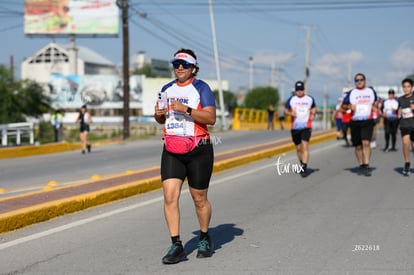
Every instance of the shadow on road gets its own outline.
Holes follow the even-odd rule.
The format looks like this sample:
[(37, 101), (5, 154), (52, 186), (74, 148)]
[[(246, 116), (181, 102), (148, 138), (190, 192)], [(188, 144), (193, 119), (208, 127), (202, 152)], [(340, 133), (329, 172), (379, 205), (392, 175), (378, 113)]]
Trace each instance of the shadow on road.
[[(393, 169), (395, 170), (394, 171), (401, 175), (405, 175), (403, 173), (404, 168), (402, 167), (397, 167)], [(414, 169), (410, 169), (410, 174), (413, 174), (414, 173)]]
[(314, 168), (307, 168), (307, 170), (308, 176), (316, 172), (320, 171), (320, 169), (318, 168), (312, 169)]
[[(359, 165), (358, 167), (349, 168), (345, 168), (344, 170), (349, 171), (352, 173), (357, 174), (359, 173), (360, 169)], [(371, 172), (377, 169), (374, 167), (369, 167), (369, 168)]]
[[(234, 240), (236, 236), (241, 236), (245, 230), (235, 227), (235, 224), (223, 224), (209, 229), (209, 233), (213, 242), (214, 246), (214, 250), (221, 249), (223, 245), (230, 242)], [(195, 249), (196, 251), (199, 239), (200, 230), (192, 232), (195, 236), (185, 244), (184, 248), (187, 254), (191, 254)]]

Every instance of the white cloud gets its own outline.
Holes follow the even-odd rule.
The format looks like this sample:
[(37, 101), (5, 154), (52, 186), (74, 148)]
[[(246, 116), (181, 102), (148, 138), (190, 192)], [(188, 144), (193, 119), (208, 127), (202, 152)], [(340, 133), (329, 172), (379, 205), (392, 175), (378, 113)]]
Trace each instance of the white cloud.
[(295, 57), (295, 54), (291, 53), (286, 53), (270, 51), (263, 50), (258, 52), (253, 55), (252, 54), (254, 64), (262, 64), (271, 65), (273, 62), (277, 64), (287, 64), (291, 62), (292, 62)]
[(414, 62), (413, 64), (414, 56), (414, 46), (408, 42), (404, 42), (400, 44), (390, 56), (388, 66), (384, 64), (384, 70), (375, 79), (377, 83), (382, 83), (388, 85), (399, 85), (400, 81), (408, 75), (414, 73)]
[(349, 53), (333, 54), (327, 54), (316, 60), (313, 64), (312, 68), (317, 72), (322, 74), (339, 76), (340, 75), (346, 75), (347, 73), (348, 64), (355, 64), (363, 60), (365, 58), (361, 52), (353, 51)]
[(409, 70), (411, 71), (414, 67), (414, 62), (413, 64), (414, 56), (414, 48), (410, 47), (409, 43), (405, 42), (398, 47), (391, 56), (390, 58), (390, 62), (393, 67), (400, 70)]

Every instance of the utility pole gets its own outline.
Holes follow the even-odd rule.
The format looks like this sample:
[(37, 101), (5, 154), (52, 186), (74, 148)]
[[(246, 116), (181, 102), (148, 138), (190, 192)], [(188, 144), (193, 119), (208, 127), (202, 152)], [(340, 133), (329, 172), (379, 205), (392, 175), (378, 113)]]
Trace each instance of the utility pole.
[(272, 60), (271, 67), (271, 81), (270, 86), (276, 88), (278, 83), (277, 84), (276, 62), (275, 60)]
[(217, 44), (215, 28), (215, 24), (214, 15), (213, 11), (212, 0), (209, 0), (209, 6), (210, 18), (212, 35), (214, 52), (215, 61), (217, 78), (218, 84), (219, 104), (220, 104), (221, 114), (222, 119), (221, 122), (221, 129), (224, 129), (225, 123), (226, 125), (225, 111), (223, 94), (221, 77), (220, 68), (218, 49)]
[(306, 43), (305, 62), (305, 79), (304, 77), (305, 88), (310, 74), (310, 34), (312, 26), (311, 25), (307, 25), (306, 28)]
[(12, 54), (10, 57), (10, 76), (11, 82), (14, 82), (14, 57)]
[(128, 139), (130, 135), (129, 118), (130, 109), (129, 106), (130, 97), (129, 86), (129, 37), (128, 14), (128, 0), (122, 0), (122, 18), (123, 40), (123, 138), (124, 140)]
[(249, 58), (249, 90), (252, 90), (253, 88), (253, 58), (251, 55)]
[(348, 71), (347, 80), (348, 84), (348, 88), (352, 87), (352, 79), (351, 81), (352, 77), (351, 75), (352, 71), (352, 65), (350, 61), (349, 61), (347, 65), (348, 65), (347, 67)]

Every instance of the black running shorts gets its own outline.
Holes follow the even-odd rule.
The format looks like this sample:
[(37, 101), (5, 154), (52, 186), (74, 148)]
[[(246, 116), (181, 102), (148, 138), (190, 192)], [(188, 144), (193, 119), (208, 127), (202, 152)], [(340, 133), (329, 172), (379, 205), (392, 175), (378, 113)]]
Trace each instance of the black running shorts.
[(359, 121), (352, 121), (350, 122), (351, 134), (351, 140), (353, 145), (356, 146), (358, 145), (362, 145), (362, 141), (365, 140), (371, 141), (373, 133), (374, 125), (375, 124), (374, 120), (363, 120)]
[(214, 158), (213, 145), (209, 143), (207, 144), (200, 144), (191, 152), (185, 155), (173, 154), (167, 151), (164, 146), (162, 154), (161, 165), (161, 175), (162, 181), (172, 178), (178, 178), (183, 180), (187, 177), (189, 186), (195, 189), (203, 190), (208, 188), (210, 180), (212, 174)]
[(406, 135), (409, 135), (410, 137), (411, 142), (414, 142), (414, 128), (400, 128), (401, 135), (402, 137)]
[(304, 128), (306, 129), (294, 130), (296, 129), (291, 130), (292, 141), (293, 141), (295, 145), (298, 145), (303, 141), (309, 142), (311, 135), (311, 129), (309, 128)]

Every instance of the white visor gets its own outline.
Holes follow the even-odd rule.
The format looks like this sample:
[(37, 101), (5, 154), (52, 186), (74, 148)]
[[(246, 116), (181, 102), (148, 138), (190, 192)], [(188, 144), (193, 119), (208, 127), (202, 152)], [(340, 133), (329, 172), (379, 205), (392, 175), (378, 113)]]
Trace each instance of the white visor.
[(196, 59), (192, 56), (186, 53), (180, 53), (176, 54), (173, 61), (178, 60), (183, 60), (188, 62), (188, 63), (196, 65), (197, 63)]

